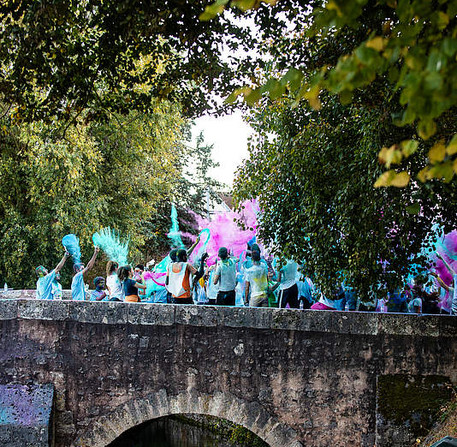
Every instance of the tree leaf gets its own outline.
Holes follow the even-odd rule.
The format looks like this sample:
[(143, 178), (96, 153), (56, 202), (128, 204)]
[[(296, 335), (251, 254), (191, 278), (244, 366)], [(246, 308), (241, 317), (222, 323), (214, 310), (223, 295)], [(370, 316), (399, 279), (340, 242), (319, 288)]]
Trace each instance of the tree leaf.
[(377, 36), (372, 39), (366, 42), (365, 46), (368, 48), (371, 48), (379, 52), (383, 50), (388, 40), (380, 36)]
[(394, 170), (390, 170), (383, 173), (376, 181), (374, 185), (375, 188), (382, 187), (392, 186), (399, 187), (405, 187), (409, 183), (410, 179), (410, 175), (405, 171), (398, 173)]
[(402, 152), (404, 157), (407, 158), (416, 152), (419, 145), (419, 142), (411, 139), (409, 140), (402, 141), (401, 146)]
[(415, 203), (406, 207), (406, 210), (409, 214), (416, 215), (419, 213), (420, 209), (421, 208), (419, 203)]
[(419, 122), (418, 129), (418, 133), (421, 138), (425, 140), (426, 140), (432, 136), (436, 133), (436, 124), (433, 120), (429, 119), (424, 119)]
[(446, 154), (451, 155), (455, 155), (453, 154), (457, 153), (457, 134), (455, 134), (452, 138), (450, 142), (446, 148)]
[(428, 153), (428, 157), (431, 163), (436, 163), (441, 162), (444, 160), (446, 153), (446, 148), (444, 144), (444, 141), (440, 140), (439, 142), (435, 143), (429, 151)]
[(403, 156), (402, 151), (398, 149), (399, 145), (394, 145), (389, 148), (383, 147), (379, 153), (378, 157), (381, 164), (385, 164), (388, 169), (393, 164), (397, 164), (401, 163)]

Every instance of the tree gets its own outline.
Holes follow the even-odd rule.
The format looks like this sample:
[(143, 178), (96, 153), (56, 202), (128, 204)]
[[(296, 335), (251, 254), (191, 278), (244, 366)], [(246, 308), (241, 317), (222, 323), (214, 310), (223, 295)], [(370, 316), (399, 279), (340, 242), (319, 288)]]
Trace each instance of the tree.
[(164, 98), (180, 103), (185, 116), (193, 116), (206, 109), (215, 107), (214, 98), (207, 93), (214, 88), (223, 94), (231, 88), (236, 67), (221, 57), (220, 40), (228, 36), (226, 43), (233, 52), (242, 46), (246, 33), (223, 18), (218, 18), (209, 24), (198, 20), (199, 14), (203, 11), (205, 2), (201, 0), (183, 2), (174, 0), (160, 1), (141, 1), (137, 0), (108, 2), (100, 0), (69, 1), (53, 0), (45, 1), (14, 0), (0, 3), (0, 92), (4, 103), (13, 105), (12, 111), (17, 119), (36, 120), (57, 116), (68, 121), (85, 109), (93, 110), (87, 118), (98, 119), (105, 117), (107, 110), (125, 114), (134, 109), (143, 112), (151, 112), (152, 98)]
[[(454, 226), (457, 207), (455, 183), (434, 182), (430, 187), (421, 187), (414, 181), (404, 188), (373, 188), (373, 183), (382, 170), (375, 157), (379, 143), (406, 139), (413, 128), (398, 128), (386, 117), (383, 107), (373, 107), (360, 103), (343, 106), (333, 97), (322, 95), (323, 107), (319, 112), (303, 104), (294, 109), (289, 108), (286, 101), (268, 102), (254, 111), (249, 123), (257, 130), (257, 138), (251, 143), (249, 159), (240, 168), (235, 184), (235, 195), (238, 205), (247, 199), (257, 198), (262, 211), (259, 221), (259, 235), (263, 242), (278, 255), (304, 261), (305, 270), (329, 295), (344, 278), (345, 284), (355, 287), (365, 298), (373, 287), (380, 286), (383, 293), (404, 285), (405, 277), (412, 272), (411, 265), (418, 264), (418, 273), (428, 265), (422, 249), (432, 242), (429, 238), (434, 222), (450, 227)], [(425, 159), (410, 158), (408, 168), (413, 172), (419, 171)], [(387, 95), (383, 106), (388, 108), (389, 99)]]
[[(80, 237), (84, 260), (91, 251), (93, 233), (103, 227), (109, 226), (118, 229), (123, 236), (130, 237), (130, 260), (135, 261), (143, 260), (147, 249), (146, 245), (150, 236), (146, 230), (148, 225), (185, 183), (197, 191), (202, 186), (186, 177), (185, 169), (190, 151), (185, 143), (188, 136), (189, 122), (181, 116), (179, 107), (165, 101), (156, 101), (152, 113), (145, 115), (134, 111), (127, 115), (112, 115), (110, 121), (85, 123), (85, 114), (81, 114), (76, 125), (54, 121), (51, 125), (40, 121), (29, 124), (15, 125), (6, 115), (0, 125), (1, 130), (0, 141), (2, 148), (0, 156), (0, 220), (3, 237), (0, 242), (0, 282), (7, 280), (10, 286), (32, 287), (34, 283), (33, 266), (43, 264), (50, 268), (56, 263), (63, 250), (61, 243), (62, 236), (73, 232)], [(65, 269), (63, 276), (64, 284), (69, 285), (70, 269)], [(199, 205), (197, 192), (192, 196), (197, 210)]]
[[(305, 98), (316, 110), (322, 106), (320, 96), (325, 91), (338, 95), (343, 105), (374, 89), (379, 80), (386, 79), (390, 81), (395, 124), (401, 127), (413, 125), (416, 131), (410, 135), (407, 149), (397, 141), (392, 141), (390, 147), (380, 141), (380, 157), (387, 167), (399, 167), (384, 173), (378, 180), (375, 186), (386, 186), (408, 182), (411, 174), (404, 168), (407, 158), (416, 153), (426, 151), (428, 162), (416, 176), (422, 182), (436, 178), (449, 182), (457, 171), (457, 136), (442, 125), (455, 110), (457, 103), (457, 0), (445, 0), (434, 2), (426, 0), (364, 0), (353, 2), (342, 0), (332, 0), (325, 2), (280, 2), (282, 7), (263, 8), (265, 20), (261, 21), (261, 31), (266, 40), (272, 43), (267, 49), (273, 61), (275, 75), (261, 85), (252, 84), (235, 90), (229, 101), (241, 94), (249, 104), (256, 102), (265, 94), (274, 99), (290, 94), (292, 104)], [(258, 8), (260, 2), (237, 0), (221, 0), (207, 8), (205, 19), (213, 17), (230, 3), (243, 9)], [(268, 22), (279, 23), (283, 12), (287, 10), (288, 28), (295, 32), (284, 32), (284, 26), (268, 26)], [(420, 144), (433, 136), (438, 136), (432, 145)], [(324, 49), (331, 50), (326, 55)]]

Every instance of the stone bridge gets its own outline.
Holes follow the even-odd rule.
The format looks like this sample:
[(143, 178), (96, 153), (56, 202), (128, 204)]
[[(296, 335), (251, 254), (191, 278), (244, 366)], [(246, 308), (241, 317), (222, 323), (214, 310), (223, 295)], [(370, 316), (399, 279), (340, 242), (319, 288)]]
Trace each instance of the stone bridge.
[(76, 446), (105, 447), (128, 429), (158, 417), (187, 413), (213, 415), (242, 425), (256, 434), (273, 447), (406, 446), (436, 415), (431, 411), (448, 397), (451, 384), (457, 383), (457, 317), (431, 316), (195, 306), (57, 301), (0, 300), (0, 385), (43, 385), (54, 389), (53, 420), (55, 435), (50, 431), (51, 444), (58, 446)]

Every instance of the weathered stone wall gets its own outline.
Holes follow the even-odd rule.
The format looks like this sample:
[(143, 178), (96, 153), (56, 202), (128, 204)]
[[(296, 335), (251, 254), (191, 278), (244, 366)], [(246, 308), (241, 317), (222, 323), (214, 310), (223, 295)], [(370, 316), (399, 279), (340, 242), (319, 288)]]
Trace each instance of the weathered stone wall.
[(64, 301), (4, 300), (0, 303), (0, 384), (54, 383), (56, 396), (56, 446), (105, 446), (127, 429), (156, 417), (184, 413), (207, 414), (224, 418), (249, 428), (272, 446), (371, 446), (407, 445), (413, 433), (405, 435), (395, 428), (410, 416), (406, 408), (403, 420), (393, 417), (388, 403), (377, 401), (380, 378), (438, 376), (457, 384), (457, 318), (445, 316), (429, 316), (264, 309), (117, 303), (97, 303)]

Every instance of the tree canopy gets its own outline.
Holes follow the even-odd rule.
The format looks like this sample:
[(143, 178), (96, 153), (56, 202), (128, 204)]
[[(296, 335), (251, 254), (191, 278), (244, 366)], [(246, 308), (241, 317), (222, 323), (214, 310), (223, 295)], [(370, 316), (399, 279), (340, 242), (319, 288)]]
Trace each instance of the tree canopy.
[[(0, 282), (7, 280), (11, 286), (32, 286), (35, 280), (33, 268), (41, 264), (53, 269), (63, 251), (61, 240), (66, 233), (75, 233), (80, 237), (84, 258), (90, 257), (93, 233), (103, 227), (114, 227), (125, 237), (130, 239), (130, 261), (144, 261), (147, 256), (163, 254), (167, 250), (166, 237), (170, 224), (169, 214), (170, 200), (173, 196), (182, 210), (190, 206), (198, 212), (202, 207), (205, 186), (213, 182), (206, 176), (211, 163), (211, 149), (200, 142), (198, 148), (190, 148), (186, 143), (189, 137), (189, 122), (181, 116), (178, 106), (165, 101), (155, 103), (154, 112), (146, 115), (134, 111), (126, 115), (113, 115), (109, 121), (86, 123), (83, 115), (72, 125), (57, 121), (50, 124), (40, 121), (27, 124), (13, 124), (6, 116), (0, 124), (0, 180), (0, 217), (2, 237), (0, 243)], [(193, 159), (205, 166), (193, 178), (187, 172)], [(68, 285), (70, 269), (66, 269), (63, 276), (64, 284)], [(167, 215), (158, 218), (165, 210)]]
[[(230, 102), (241, 94), (254, 108), (249, 121), (259, 133), (251, 145), (250, 157), (241, 168), (234, 188), (238, 203), (256, 196), (263, 211), (260, 224), (260, 235), (277, 253), (306, 261), (305, 269), (329, 294), (342, 279), (365, 295), (377, 285), (385, 292), (402, 285), (412, 266), (427, 267), (423, 249), (432, 243), (433, 223), (441, 223), (448, 229), (456, 227), (453, 137), (457, 129), (450, 102), (431, 118), (433, 130), (426, 135), (422, 131), (428, 119), (428, 105), (450, 92), (443, 84), (438, 96), (427, 98), (413, 120), (403, 120), (412, 101), (404, 99), (413, 68), (422, 81), (428, 74), (425, 68), (411, 67), (406, 62), (413, 40), (401, 40), (401, 33), (408, 35), (418, 17), (413, 16), (406, 27), (401, 9), (407, 3), (415, 10), (422, 2), (331, 2), (318, 2), (296, 9), (296, 21), (291, 24), (292, 31), (282, 35), (265, 30), (265, 50), (270, 56), (268, 66), (258, 72), (251, 85), (242, 87), (231, 95)], [(393, 59), (386, 59), (390, 46), (401, 42), (408, 50), (399, 51)], [(423, 37), (416, 35), (419, 45), (425, 45), (422, 40), (438, 25), (424, 22)], [(454, 32), (451, 21), (434, 42), (444, 39)], [(401, 171), (383, 173), (383, 166), (391, 168), (401, 163)], [(429, 95), (418, 87), (413, 102)], [(371, 48), (377, 36), (382, 36), (383, 48)], [(438, 11), (449, 6), (442, 2)], [(425, 6), (423, 13), (433, 13)], [(272, 6), (270, 14), (278, 14)]]
[(67, 1), (55, 0), (40, 1), (30, 0), (13, 0), (0, 3), (0, 90), (3, 102), (13, 105), (16, 117), (28, 120), (45, 119), (51, 115), (67, 120), (84, 109), (92, 108), (91, 118), (102, 118), (108, 110), (125, 114), (132, 110), (143, 112), (152, 111), (151, 98), (166, 98), (180, 103), (185, 116), (193, 116), (215, 105), (213, 99), (208, 93), (213, 89), (223, 93), (232, 88), (232, 79), (237, 68), (221, 57), (222, 48), (221, 40), (226, 37), (225, 44), (233, 51), (246, 44), (246, 33), (221, 16), (210, 23), (198, 21), (198, 17), (204, 8), (205, 2), (201, 0), (186, 1), (145, 1), (135, 0), (110, 2), (99, 0)]
[[(427, 149), (428, 162), (416, 176), (422, 182), (435, 178), (450, 181), (457, 171), (457, 136), (443, 128), (440, 121), (454, 111), (457, 104), (457, 0), (430, 1), (426, 0), (364, 0), (353, 2), (342, 0), (331, 0), (326, 2), (285, 2), (279, 11), (278, 5), (268, 8), (271, 18), (279, 19), (285, 10), (289, 10), (287, 18), (290, 31), (280, 35), (274, 27), (269, 28), (262, 23), (261, 30), (275, 70), (269, 79), (243, 86), (234, 91), (229, 102), (241, 94), (249, 104), (256, 103), (265, 93), (274, 100), (288, 94), (292, 105), (303, 99), (316, 109), (322, 107), (320, 96), (325, 90), (338, 96), (342, 104), (347, 104), (376, 89), (380, 80), (387, 80), (391, 85), (389, 93), (392, 103), (392, 116), (394, 124), (400, 127), (414, 125), (415, 131), (409, 137), (408, 147), (395, 140), (389, 147), (381, 140), (379, 157), (389, 170), (378, 179), (376, 186), (403, 185), (409, 181), (410, 173), (403, 168), (403, 162), (418, 150)], [(220, 8), (210, 7), (206, 10), (209, 19), (230, 3), (241, 8), (259, 7), (254, 1), (216, 1)], [(437, 135), (441, 137), (430, 146), (417, 144)]]

